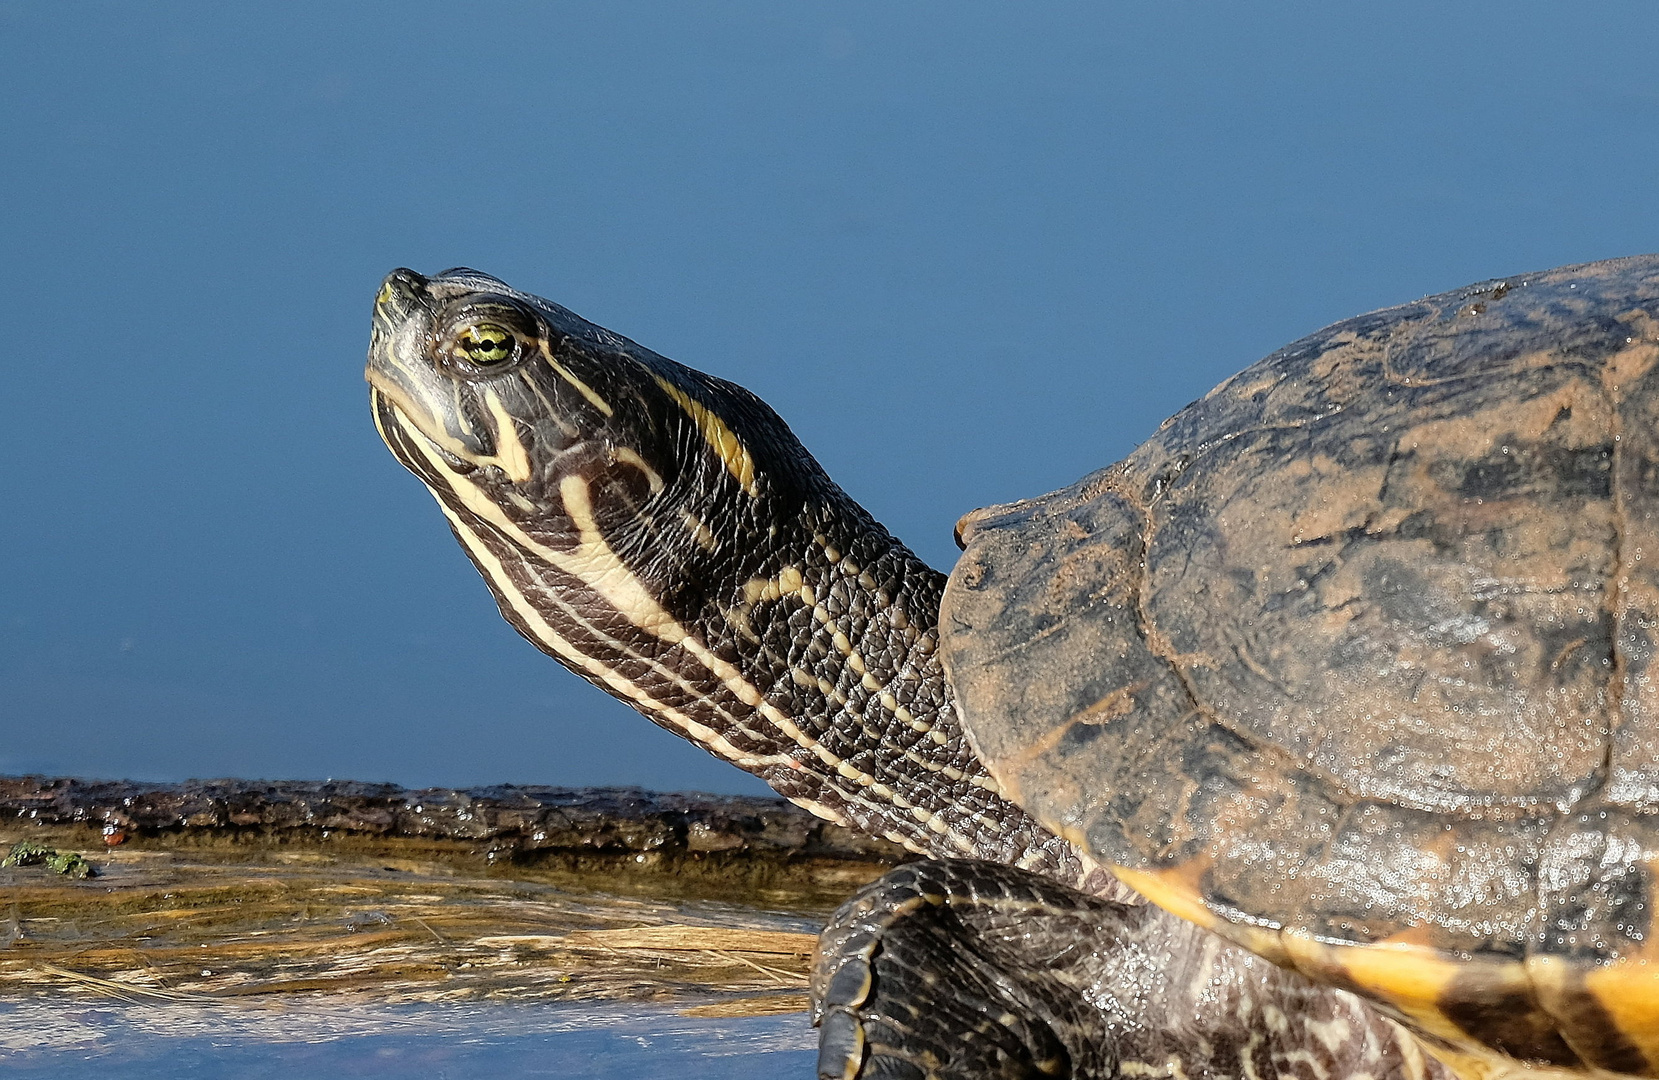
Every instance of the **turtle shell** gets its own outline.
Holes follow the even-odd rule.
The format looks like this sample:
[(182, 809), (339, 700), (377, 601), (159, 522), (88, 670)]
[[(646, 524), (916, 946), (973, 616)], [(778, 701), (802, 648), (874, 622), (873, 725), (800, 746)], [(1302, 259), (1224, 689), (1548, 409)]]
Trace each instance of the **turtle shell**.
[(1488, 282), (1338, 323), (1267, 357), (1180, 412), (1126, 460), (1042, 498), (973, 512), (958, 529), (966, 549), (945, 593), (942, 651), (970, 737), (1010, 796), (1151, 899), (1276, 961), (1378, 1000), (1448, 1053), (1497, 1051), (1535, 1064), (1659, 1076), (1659, 941), (1654, 941), (1655, 858), (1659, 853), (1659, 683), (1650, 674), (1659, 617), (1659, 257), (1643, 255)]

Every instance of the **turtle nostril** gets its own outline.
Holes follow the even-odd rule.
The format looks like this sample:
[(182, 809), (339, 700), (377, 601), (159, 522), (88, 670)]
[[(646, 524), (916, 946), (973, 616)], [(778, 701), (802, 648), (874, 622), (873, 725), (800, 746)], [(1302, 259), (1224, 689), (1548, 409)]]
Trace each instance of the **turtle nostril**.
[(413, 271), (399, 267), (386, 276), (376, 298), (377, 309), (391, 316), (401, 316), (415, 309), (427, 289), (428, 279)]

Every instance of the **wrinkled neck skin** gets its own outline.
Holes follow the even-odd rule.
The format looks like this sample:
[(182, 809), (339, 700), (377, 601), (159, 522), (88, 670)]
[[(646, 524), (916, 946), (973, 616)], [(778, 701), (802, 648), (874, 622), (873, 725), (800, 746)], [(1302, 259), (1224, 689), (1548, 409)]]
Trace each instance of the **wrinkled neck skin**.
[[(969, 744), (957, 716), (937, 651), (939, 604), (945, 580), (836, 489), (805, 501), (789, 517), (775, 519), (771, 550), (756, 544), (754, 560), (704, 601), (694, 620), (715, 652), (732, 655), (744, 681), (758, 689), (760, 700), (726, 738), (741, 749), (769, 751), (769, 759), (745, 765), (780, 793), (824, 817), (879, 835), (931, 857), (982, 857), (1077, 881), (1084, 866), (1074, 851), (1005, 799)], [(716, 698), (734, 689), (720, 685)], [(732, 698), (749, 697), (738, 687)]]

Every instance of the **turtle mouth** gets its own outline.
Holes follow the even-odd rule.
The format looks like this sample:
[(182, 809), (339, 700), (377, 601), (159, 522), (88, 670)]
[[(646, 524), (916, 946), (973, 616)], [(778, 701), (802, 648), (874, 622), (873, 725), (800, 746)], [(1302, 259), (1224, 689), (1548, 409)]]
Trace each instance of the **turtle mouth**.
[[(368, 374), (372, 412), (383, 441), (407, 466), (419, 472), (425, 470), (417, 469), (420, 457), (435, 457), (451, 472), (461, 475), (470, 475), (482, 468), (482, 463), (473, 460), (422, 410), (414, 404), (404, 389), (381, 377), (371, 368)], [(418, 439), (425, 445), (424, 453), (413, 447), (400, 445), (400, 440)], [(438, 430), (436, 435), (429, 429), (429, 425)]]

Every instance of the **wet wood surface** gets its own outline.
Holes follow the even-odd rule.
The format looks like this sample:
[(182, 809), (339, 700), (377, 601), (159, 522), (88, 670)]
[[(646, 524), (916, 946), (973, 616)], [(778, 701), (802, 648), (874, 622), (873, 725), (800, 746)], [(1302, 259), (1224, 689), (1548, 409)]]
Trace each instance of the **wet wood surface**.
[(83, 856), (95, 875), (77, 880), (42, 864), (0, 868), (0, 993), (211, 1001), (289, 995), (349, 995), (387, 1002), (466, 1000), (638, 1000), (679, 1002), (704, 1015), (739, 1015), (805, 1008), (805, 978), (818, 925), (835, 903), (894, 863), (897, 852), (820, 823), (782, 801), (606, 790), (498, 788), (469, 791), (407, 791), (386, 785), (254, 784), (133, 785), (25, 777), (0, 779), (0, 855), (21, 842)]

